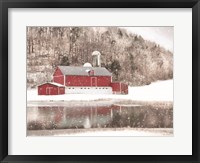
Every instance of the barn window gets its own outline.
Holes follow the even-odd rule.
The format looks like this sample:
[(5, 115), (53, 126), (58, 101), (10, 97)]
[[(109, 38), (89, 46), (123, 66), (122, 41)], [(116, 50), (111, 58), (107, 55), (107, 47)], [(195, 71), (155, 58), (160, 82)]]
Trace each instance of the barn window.
[(90, 76), (94, 76), (94, 70), (91, 70), (88, 72)]
[(81, 89), (83, 89), (82, 87)]

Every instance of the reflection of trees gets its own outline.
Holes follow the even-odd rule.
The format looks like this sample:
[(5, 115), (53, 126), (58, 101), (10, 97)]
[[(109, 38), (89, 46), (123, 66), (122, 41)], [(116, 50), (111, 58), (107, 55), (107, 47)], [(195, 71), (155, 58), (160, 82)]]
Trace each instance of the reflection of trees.
[(112, 127), (123, 127), (123, 119), (119, 113), (118, 112), (114, 114), (113, 117), (113, 118), (110, 125)]
[[(91, 124), (90, 128), (119, 128), (123, 127), (144, 128), (169, 128), (173, 127), (173, 109), (169, 109), (157, 108), (153, 106), (128, 107), (116, 107), (99, 107), (95, 108), (87, 107), (82, 108), (76, 107), (69, 108), (69, 107), (63, 108), (65, 107), (38, 107), (37, 118), (35, 119), (31, 119), (27, 123), (27, 129), (31, 130), (54, 129), (85, 128), (84, 125), (85, 120), (88, 119)], [(35, 112), (30, 112), (32, 114)]]
[(37, 122), (38, 121), (32, 121), (27, 124), (27, 129), (30, 130), (41, 130), (42, 128), (42, 124)]
[(144, 120), (145, 114), (141, 113), (139, 113), (139, 115), (132, 113), (131, 114), (130, 118), (131, 116), (130, 121), (130, 127), (143, 127), (144, 125)]
[(155, 109), (148, 106), (149, 107), (143, 108), (138, 108), (122, 109), (122, 110), (121, 114), (119, 111), (114, 113), (110, 124), (109, 127), (116, 127), (114, 128), (120, 127), (124, 127), (151, 128), (166, 128), (173, 127), (173, 111), (170, 109)]

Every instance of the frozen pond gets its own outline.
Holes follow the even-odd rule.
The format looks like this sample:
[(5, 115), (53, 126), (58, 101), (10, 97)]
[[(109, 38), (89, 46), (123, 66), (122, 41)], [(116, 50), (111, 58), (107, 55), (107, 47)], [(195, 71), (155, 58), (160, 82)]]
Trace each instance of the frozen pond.
[(27, 110), (27, 130), (56, 130), (65, 129), (69, 131), (79, 129), (95, 129), (122, 128), (173, 128), (173, 107), (174, 106), (160, 103), (158, 104), (150, 103), (146, 104), (136, 103), (125, 103), (103, 104), (94, 102), (90, 104), (89, 102), (85, 103), (61, 103), (57, 107), (53, 102), (49, 105), (42, 104), (28, 105)]

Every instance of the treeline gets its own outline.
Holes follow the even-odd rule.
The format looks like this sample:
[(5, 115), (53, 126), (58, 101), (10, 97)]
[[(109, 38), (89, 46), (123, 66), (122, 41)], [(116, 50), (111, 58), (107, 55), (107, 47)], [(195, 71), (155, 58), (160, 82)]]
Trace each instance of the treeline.
[(110, 70), (113, 74), (113, 79), (117, 81), (122, 81), (134, 86), (139, 85), (144, 85), (149, 84), (154, 81), (160, 80), (173, 79), (173, 54), (161, 47), (156, 43), (144, 40), (142, 37), (128, 32), (124, 29), (116, 27), (27, 27), (27, 67), (28, 71), (27, 78), (28, 86), (35, 86), (43, 81), (51, 80), (51, 74), (57, 65), (66, 65), (81, 66), (87, 62), (92, 62), (92, 52), (96, 50), (101, 52), (101, 62), (103, 66)]

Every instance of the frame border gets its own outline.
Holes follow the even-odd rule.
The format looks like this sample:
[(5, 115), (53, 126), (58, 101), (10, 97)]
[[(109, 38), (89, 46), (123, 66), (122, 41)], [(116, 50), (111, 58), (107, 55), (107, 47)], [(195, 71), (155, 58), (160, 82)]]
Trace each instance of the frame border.
[[(0, 161), (3, 163), (14, 162), (18, 163), (25, 162), (45, 162), (49, 161), (54, 162), (89, 162), (93, 161), (100, 162), (107, 162), (111, 161), (120, 162), (166, 162), (181, 162), (190, 163), (200, 162), (200, 149), (199, 151), (200, 143), (199, 139), (200, 133), (200, 114), (199, 110), (200, 100), (198, 100), (199, 96), (200, 89), (199, 85), (200, 75), (200, 61), (199, 54), (200, 46), (198, 46), (199, 42), (200, 34), (199, 30), (200, 26), (200, 4), (199, 0), (123, 0), (95, 0), (97, 1), (89, 0), (22, 0), (0, 0)], [(67, 156), (51, 155), (8, 155), (8, 65), (8, 8), (192, 8), (192, 50), (193, 54), (192, 59), (192, 97), (193, 95), (192, 102), (193, 107), (192, 114), (192, 155), (146, 155), (120, 155), (116, 156), (108, 155), (91, 155), (93, 156), (85, 155), (71, 155)]]

